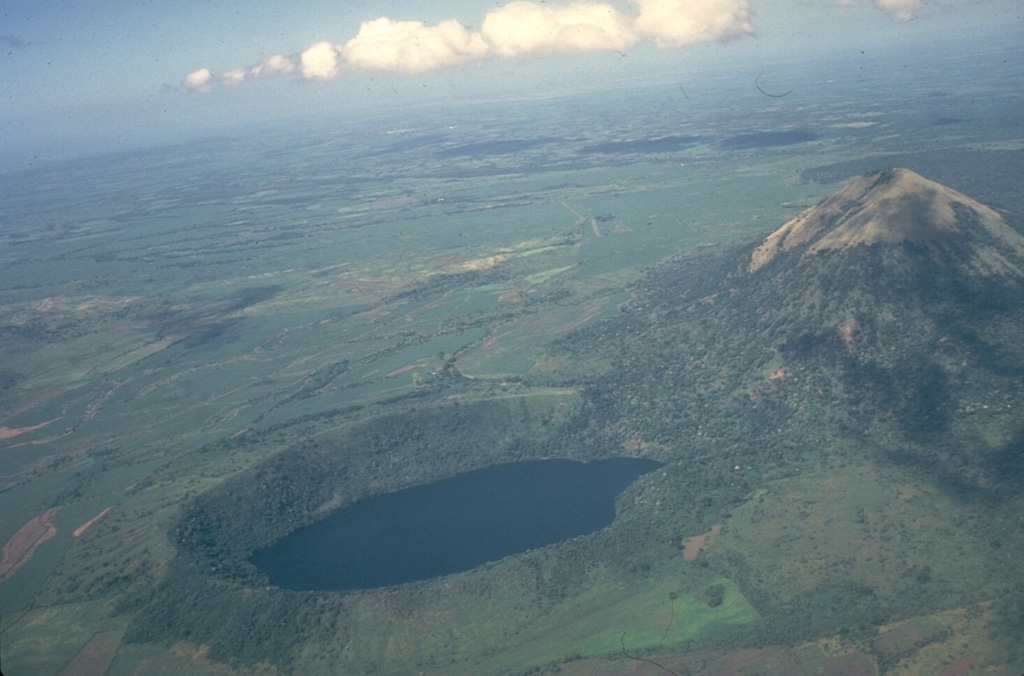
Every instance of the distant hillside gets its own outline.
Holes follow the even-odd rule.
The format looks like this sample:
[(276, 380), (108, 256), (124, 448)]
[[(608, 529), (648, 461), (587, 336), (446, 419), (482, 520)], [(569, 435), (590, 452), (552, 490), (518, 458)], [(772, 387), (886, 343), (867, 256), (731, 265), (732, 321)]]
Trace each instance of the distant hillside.
[[(656, 446), (718, 448), (707, 456), (727, 455), (719, 474), (740, 461), (765, 470), (788, 463), (816, 461), (838, 438), (868, 441), (883, 458), (917, 466), (957, 491), (991, 493), (1011, 489), (1024, 473), (1024, 425), (1013, 405), (1024, 382), (1024, 239), (990, 208), (906, 169), (891, 169), (857, 178), (826, 200), (783, 225), (755, 246), (674, 260), (652, 270), (638, 286), (634, 299), (617, 320), (574, 337), (560, 347), (581, 354), (600, 350), (613, 355), (618, 367), (591, 388), (591, 405), (601, 419), (603, 433)], [(714, 460), (693, 470), (707, 473)]]

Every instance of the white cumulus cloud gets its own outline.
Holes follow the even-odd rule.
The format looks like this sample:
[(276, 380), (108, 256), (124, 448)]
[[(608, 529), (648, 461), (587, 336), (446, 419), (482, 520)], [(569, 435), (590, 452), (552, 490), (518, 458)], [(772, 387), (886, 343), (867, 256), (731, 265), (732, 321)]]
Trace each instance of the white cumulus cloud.
[(211, 71), (207, 68), (200, 68), (188, 74), (183, 81), (183, 85), (188, 89), (201, 92), (210, 91), (212, 76)]
[(338, 73), (339, 65), (338, 52), (330, 42), (320, 41), (311, 46), (300, 55), (301, 74), (305, 79), (329, 79)]
[(487, 13), (481, 27), (482, 35), (497, 54), (508, 57), (573, 52), (602, 51), (621, 51), (637, 43), (640, 39), (633, 27), (633, 20), (607, 4), (579, 2), (568, 5), (550, 5), (529, 1), (516, 1)]
[[(661, 47), (676, 47), (702, 42), (732, 38), (752, 34), (750, 0), (629, 0), (637, 12), (625, 13), (605, 2), (578, 0), (563, 4), (523, 0), (516, 0), (485, 13), (479, 32), (471, 30), (453, 18), (430, 26), (420, 21), (396, 20), (384, 17), (362, 23), (356, 35), (345, 43), (316, 42), (294, 59), (278, 54), (248, 68), (233, 68), (216, 75), (204, 68), (191, 72), (182, 83), (191, 91), (207, 92), (216, 86), (237, 86), (247, 79), (286, 75), (311, 80), (327, 80), (346, 72), (389, 71), (416, 73), (493, 57), (515, 58), (564, 53), (623, 51), (648, 38)], [(873, 0), (892, 14), (908, 10), (923, 0)]]
[(256, 77), (266, 77), (291, 74), (296, 68), (295, 64), (289, 59), (283, 55), (279, 54), (265, 59), (262, 63), (250, 69), (249, 75)]
[(220, 77), (221, 84), (222, 83), (229, 86), (237, 86), (244, 80), (247, 74), (247, 70), (242, 68), (236, 68), (224, 72)]
[(922, 0), (873, 0), (876, 7), (886, 12), (892, 17), (900, 21), (908, 22), (914, 19), (918, 10), (923, 6)]
[(364, 22), (356, 36), (341, 46), (339, 50), (347, 69), (358, 71), (381, 70), (407, 72), (421, 72), (481, 58), (488, 52), (488, 46), (479, 34), (470, 32), (456, 20), (445, 20), (434, 26), (428, 26), (418, 21), (393, 21), (385, 16), (372, 21)]
[(268, 77), (286, 75), (295, 71), (296, 65), (289, 59), (282, 55), (275, 55), (265, 60), (259, 65), (248, 68), (232, 68), (216, 76), (207, 68), (201, 68), (187, 75), (182, 84), (191, 91), (206, 93), (212, 91), (214, 86), (237, 86), (247, 79), (259, 77)]
[(733, 38), (754, 33), (751, 17), (751, 9), (748, 0), (632, 0), (639, 10), (635, 25), (642, 34), (653, 38), (658, 46), (669, 47), (683, 46), (696, 43)]

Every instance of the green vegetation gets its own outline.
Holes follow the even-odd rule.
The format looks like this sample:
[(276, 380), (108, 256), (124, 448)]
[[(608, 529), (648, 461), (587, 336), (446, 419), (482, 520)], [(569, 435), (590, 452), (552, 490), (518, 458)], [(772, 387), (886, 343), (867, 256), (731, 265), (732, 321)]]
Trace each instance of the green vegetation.
[(733, 583), (723, 578), (711, 578), (706, 588), (693, 594), (679, 594), (679, 582), (668, 580), (649, 580), (626, 586), (615, 584), (594, 586), (568, 603), (557, 606), (548, 613), (544, 621), (530, 627), (530, 631), (519, 638), (529, 647), (527, 662), (522, 656), (506, 656), (481, 664), (482, 669), (498, 671), (557, 661), (566, 655), (565, 646), (572, 645), (577, 658), (614, 655), (622, 652), (624, 643), (630, 653), (643, 653), (714, 635), (733, 626), (741, 626), (758, 620), (758, 615)]
[[(894, 245), (890, 249), (864, 246), (817, 256), (808, 264), (787, 253), (754, 274), (744, 270), (750, 247), (695, 259), (684, 257), (662, 264), (634, 285), (633, 299), (616, 317), (569, 334), (553, 347), (554, 354), (606, 354), (611, 369), (584, 382), (552, 374), (531, 377), (531, 384), (579, 386), (580, 395), (513, 396), (412, 408), (318, 433), (197, 497), (175, 531), (181, 557), (129, 632), (129, 641), (188, 640), (198, 624), (216, 660), (289, 664), (296, 649), (324, 631), (325, 617), (359, 617), (373, 601), (268, 590), (247, 559), (254, 550), (338, 507), (367, 496), (503, 461), (550, 456), (601, 458), (635, 446), (668, 464), (624, 495), (616, 522), (605, 531), (490, 566), (489, 577), (513, 583), (519, 600), (516, 611), (492, 621), (494, 633), (518, 636), (528, 652), (484, 659), (498, 644), (460, 635), (448, 649), (397, 639), (412, 628), (393, 627), (398, 644), (379, 647), (377, 658), (402, 664), (424, 649), (437, 661), (470, 655), (501, 670), (555, 662), (569, 645), (580, 658), (614, 655), (628, 636), (631, 651), (658, 650), (672, 644), (721, 645), (722, 635), (757, 645), (795, 642), (872, 627), (943, 604), (973, 603), (999, 593), (999, 583), (953, 594), (947, 587), (958, 571), (974, 565), (978, 579), (1005, 579), (986, 557), (947, 557), (937, 547), (943, 529), (889, 532), (884, 513), (939, 525), (942, 509), (902, 497), (907, 489), (894, 489), (863, 467), (895, 461), (944, 493), (954, 464), (966, 462), (954, 440), (977, 429), (976, 417), (960, 407), (969, 393), (1011, 391), (1016, 372), (990, 368), (999, 348), (982, 351), (967, 337), (992, 315), (1000, 332), (1024, 322), (1002, 323), (1002, 316), (1020, 316), (1005, 280), (984, 281), (976, 291), (916, 249)], [(727, 518), (729, 526), (700, 567), (666, 572), (673, 542)], [(982, 457), (973, 474), (961, 472), (954, 495), (1004, 496), (1013, 478)], [(493, 586), (474, 571), (446, 578), (443, 585), (458, 595)], [(421, 600), (443, 582), (427, 581), (399, 594)], [(996, 413), (983, 423), (1014, 431), (1013, 415)], [(949, 292), (940, 299), (917, 281), (923, 274)], [(199, 609), (216, 608), (220, 622), (203, 624)], [(978, 312), (981, 297), (998, 304), (998, 314)], [(914, 454), (930, 454), (931, 467), (914, 467)], [(468, 392), (437, 380), (433, 392)], [(788, 535), (794, 522), (806, 528)]]
[[(265, 138), (266, 148), (230, 140), (12, 177), (3, 261), (0, 487), (0, 535), (5, 540), (45, 510), (57, 507), (56, 532), (4, 585), (4, 670), (53, 674), (109, 662), (108, 674), (173, 673), (615, 673), (653, 667), (638, 656), (683, 672), (848, 673), (933, 673), (976, 653), (981, 670), (1009, 665), (1021, 639), (1019, 487), (1024, 471), (1024, 431), (1019, 418), (1024, 379), (1024, 312), (1014, 280), (963, 276), (956, 265), (991, 239), (952, 242), (941, 257), (913, 244), (782, 255), (751, 275), (748, 257), (767, 232), (834, 191), (864, 163), (895, 162), (891, 142), (858, 131), (815, 131), (820, 143), (725, 149), (718, 140), (807, 125), (792, 111), (694, 103), (686, 124), (729, 131), (685, 136), (663, 126), (679, 117), (675, 102), (568, 139), (564, 120), (522, 117), (551, 127), (550, 142), (508, 153), (497, 127), (467, 115), (446, 158), (415, 134), (401, 153), (384, 135), (357, 139), (359, 167), (337, 163), (353, 151), (321, 138), (292, 153), (296, 130)], [(665, 464), (623, 492), (609, 528), (437, 580), (345, 594), (288, 592), (272, 588), (248, 560), (254, 550), (355, 500), (502, 462), (555, 456), (586, 460), (640, 454)], [(898, 143), (935, 149), (897, 153), (900, 163), (1003, 209), (1019, 204), (1020, 149), (980, 149), (994, 137), (985, 129), (952, 138), (919, 121), (911, 98), (880, 101)], [(683, 559), (682, 543), (708, 533), (699, 554)], [(592, 110), (618, 114), (604, 91), (591, 100)], [(850, 93), (849, 111), (877, 92)]]
[(535, 285), (541, 284), (550, 279), (572, 268), (574, 266), (562, 266), (564, 267), (555, 268), (536, 273), (525, 278), (528, 283)]

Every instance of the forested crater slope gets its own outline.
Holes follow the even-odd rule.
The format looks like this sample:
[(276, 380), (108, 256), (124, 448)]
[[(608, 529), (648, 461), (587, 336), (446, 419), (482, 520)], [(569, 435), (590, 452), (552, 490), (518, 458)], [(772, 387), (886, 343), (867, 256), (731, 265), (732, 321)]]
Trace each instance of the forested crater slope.
[[(579, 656), (610, 659), (632, 649), (690, 651), (797, 643), (999, 598), (996, 617), (1011, 627), (1021, 599), (1006, 591), (1008, 553), (1024, 546), (1014, 524), (1024, 466), (1024, 427), (1017, 408), (1024, 383), (1024, 302), (1021, 295), (1024, 240), (994, 212), (906, 170), (889, 170), (860, 178), (760, 241), (729, 249), (702, 249), (648, 269), (616, 317), (572, 332), (550, 344), (551, 359), (522, 378), (514, 395), (475, 397), (470, 378), (454, 397), (442, 382), (384, 415), (317, 434), (195, 498), (172, 532), (179, 553), (166, 580), (151, 598), (135, 600), (143, 609), (127, 637), (134, 641), (185, 641), (201, 635), (215, 659), (242, 664), (270, 662), (286, 670), (322, 658), (336, 670), (366, 666), (369, 653), (396, 671), (487, 663), (495, 674), (548, 663), (563, 656), (566, 644), (581, 646)], [(617, 500), (615, 521), (605, 529), (443, 578), (353, 593), (294, 592), (273, 588), (249, 561), (253, 552), (341, 507), (367, 497), (513, 460), (555, 457), (589, 460), (621, 455), (647, 456), (663, 465), (630, 486)], [(934, 546), (952, 526), (972, 538), (970, 556), (937, 556)], [(843, 546), (870, 541), (873, 555), (844, 554), (840, 566), (820, 543)], [(596, 374), (565, 369), (575, 360), (612, 365)], [(894, 514), (905, 511), (916, 521), (892, 536)], [(508, 634), (532, 646), (532, 652), (505, 652)], [(985, 519), (983, 535), (969, 526)]]

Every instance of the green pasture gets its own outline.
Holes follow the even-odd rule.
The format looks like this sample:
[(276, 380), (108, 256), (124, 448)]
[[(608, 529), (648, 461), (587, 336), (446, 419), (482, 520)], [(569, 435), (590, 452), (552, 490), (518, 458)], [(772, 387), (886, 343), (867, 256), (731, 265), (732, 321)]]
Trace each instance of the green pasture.
[[(608, 583), (596, 585), (554, 609), (539, 621), (528, 626), (517, 638), (517, 649), (505, 652), (485, 663), (486, 669), (497, 671), (543, 664), (571, 655), (593, 657), (620, 654), (624, 649), (634, 655), (648, 650), (665, 649), (682, 642), (699, 638), (725, 628), (758, 621), (759, 615), (731, 580), (714, 576), (697, 592), (679, 593), (679, 581), (671, 579), (651, 579), (629, 584)], [(708, 604), (706, 590), (717, 585), (722, 588), (721, 602), (714, 606)]]

